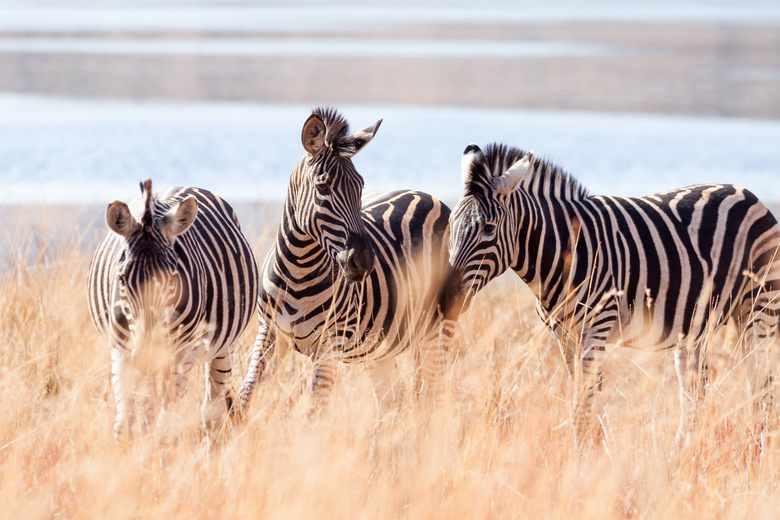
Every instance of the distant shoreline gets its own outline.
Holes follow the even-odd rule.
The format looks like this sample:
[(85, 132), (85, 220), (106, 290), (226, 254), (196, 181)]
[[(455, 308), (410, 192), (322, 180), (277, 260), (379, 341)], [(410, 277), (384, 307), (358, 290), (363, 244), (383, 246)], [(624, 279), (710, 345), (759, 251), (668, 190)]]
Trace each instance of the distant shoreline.
[[(204, 101), (322, 104), (400, 104), (536, 110), (563, 110), (780, 119), (780, 30), (780, 8), (754, 25), (738, 23), (746, 11), (742, 7), (729, 9), (732, 17), (685, 17), (675, 22), (657, 16), (642, 20), (615, 17), (573, 20), (560, 17), (561, 8), (551, 10), (558, 17), (533, 16), (533, 3), (498, 16), (502, 9), (456, 8), (457, 16), (441, 8), (411, 10), (412, 16), (403, 16), (404, 8), (379, 10), (307, 6), (291, 9), (289, 17), (248, 25), (240, 9), (175, 9), (163, 11), (173, 21), (185, 13), (184, 27), (154, 19), (142, 8), (128, 8), (128, 20), (117, 19), (115, 10), (96, 8), (98, 21), (82, 24), (77, 11), (63, 10), (62, 20), (47, 18), (54, 26), (39, 25), (35, 9), (28, 9), (27, 29), (21, 21), (0, 31), (0, 40), (8, 47), (0, 52), (0, 91), (101, 99)], [(237, 22), (244, 30), (221, 27), (213, 18)], [(295, 51), (302, 41), (320, 49), (312, 55), (303, 49)], [(102, 42), (114, 51), (89, 53), (89, 47), (99, 48)], [(370, 14), (371, 24), (357, 23), (364, 11)], [(218, 47), (221, 55), (210, 55), (203, 49)], [(241, 54), (260, 46), (262, 55)], [(318, 20), (313, 13), (322, 13), (331, 25)], [(673, 13), (676, 8), (648, 10)], [(610, 52), (577, 52), (605, 48)], [(333, 11), (346, 13), (342, 21)], [(461, 50), (448, 49), (448, 41)], [(396, 48), (389, 56), (383, 49)], [(60, 47), (73, 52), (54, 52)]]

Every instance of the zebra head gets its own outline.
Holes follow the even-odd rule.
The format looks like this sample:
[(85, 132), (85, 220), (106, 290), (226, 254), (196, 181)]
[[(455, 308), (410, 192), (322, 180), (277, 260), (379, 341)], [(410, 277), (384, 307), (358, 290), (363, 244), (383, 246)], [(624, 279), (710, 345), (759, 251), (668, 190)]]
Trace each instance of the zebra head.
[(168, 335), (179, 313), (176, 307), (187, 288), (183, 286), (178, 271), (177, 255), (174, 248), (176, 237), (186, 231), (197, 216), (197, 200), (191, 196), (184, 199), (165, 213), (159, 214), (155, 211), (156, 200), (151, 188), (151, 179), (140, 185), (145, 204), (140, 223), (132, 214), (127, 204), (121, 201), (115, 201), (109, 204), (106, 214), (107, 225), (125, 242), (116, 277), (111, 305), (114, 314), (110, 317), (113, 327), (121, 331), (120, 336), (128, 337), (134, 366), (143, 373), (149, 373), (159, 370), (167, 361), (169, 353), (153, 348), (158, 334)]
[(520, 215), (512, 207), (515, 203), (511, 196), (531, 167), (533, 152), (525, 154), (520, 150), (499, 145), (489, 145), (484, 153), (476, 144), (470, 144), (465, 150), (462, 158), (461, 173), (465, 192), (452, 212), (450, 219), (450, 252), (449, 267), (442, 291), (440, 305), (445, 315), (452, 319), (468, 307), (471, 298), (490, 281), (504, 272), (516, 257), (518, 244), (516, 237)]
[(374, 269), (375, 253), (366, 231), (361, 213), (363, 179), (354, 166), (351, 158), (373, 138), (382, 120), (370, 127), (350, 135), (347, 121), (334, 110), (317, 108), (306, 121), (302, 130), (302, 143), (306, 153), (299, 163), (294, 176), (296, 187), (295, 218), (301, 230), (315, 240), (339, 266), (346, 277), (354, 281), (362, 280)]

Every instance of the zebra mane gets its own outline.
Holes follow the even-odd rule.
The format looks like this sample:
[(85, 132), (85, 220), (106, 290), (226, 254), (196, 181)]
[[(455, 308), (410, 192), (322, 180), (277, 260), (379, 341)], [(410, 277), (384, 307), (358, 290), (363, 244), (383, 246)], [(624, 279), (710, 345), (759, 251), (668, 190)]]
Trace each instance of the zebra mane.
[(144, 182), (141, 182), (140, 185), (142, 196), (145, 195), (145, 208), (141, 220), (142, 228), (147, 231), (151, 229), (154, 221), (154, 208), (156, 204), (156, 199), (152, 193), (152, 182), (150, 178)]
[[(492, 178), (501, 176), (508, 169), (528, 153), (524, 150), (499, 143), (490, 143), (482, 153), (478, 153), (471, 167), (470, 174), (465, 186), (467, 196), (485, 193), (485, 187), (489, 185), (489, 193), (492, 193)], [(534, 155), (531, 161), (531, 166), (527, 179), (522, 181), (522, 185), (530, 192), (533, 185), (538, 187), (533, 193), (540, 195), (544, 194), (559, 198), (562, 193), (566, 199), (579, 200), (589, 196), (587, 189), (583, 186), (572, 176), (550, 161), (538, 156)], [(556, 184), (560, 184), (561, 188), (560, 193), (555, 188)]]
[(344, 116), (343, 116), (335, 109), (331, 107), (318, 107), (312, 112), (321, 118), (326, 127), (325, 144), (335, 153), (339, 155), (346, 156), (354, 155), (356, 151), (355, 140), (351, 138), (349, 124)]

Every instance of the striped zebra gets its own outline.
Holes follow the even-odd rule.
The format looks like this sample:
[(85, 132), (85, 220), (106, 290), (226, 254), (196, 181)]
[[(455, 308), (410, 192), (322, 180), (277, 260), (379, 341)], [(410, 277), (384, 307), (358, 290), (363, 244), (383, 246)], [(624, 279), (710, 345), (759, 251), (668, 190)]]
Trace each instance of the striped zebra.
[(590, 426), (590, 409), (596, 387), (601, 383), (605, 343), (617, 343), (634, 348), (674, 349), (682, 413), (676, 440), (678, 445), (691, 439), (696, 399), (701, 396), (706, 382), (706, 356), (702, 352), (715, 330), (732, 318), (737, 325), (752, 387), (766, 413), (769, 401), (768, 345), (776, 339), (780, 288), (780, 259), (776, 259), (780, 238), (780, 226), (766, 207), (749, 190), (733, 185), (702, 184), (642, 197), (590, 196), (577, 181), (557, 167), (529, 153), (494, 143), (483, 150), (471, 143), (462, 157), (462, 176), (465, 192), (451, 217), (450, 269), (441, 298), (445, 314), (462, 310), (474, 294), (509, 267), (517, 273), (538, 297), (538, 311), (558, 338), (568, 368), (579, 390), (573, 417), (574, 437), (579, 445)]
[(117, 406), (114, 432), (119, 441), (130, 439), (137, 407), (141, 406), (150, 412), (148, 399), (140, 400), (134, 387), (144, 382), (148, 396), (154, 387), (154, 374), (163, 373), (162, 407), (158, 424), (164, 425), (166, 413), (182, 395), (190, 372), (196, 362), (206, 363), (206, 393), (202, 408), (203, 423), (211, 441), (223, 421), (230, 402), (226, 386), (231, 374), (233, 345), (250, 321), (258, 291), (257, 265), (251, 249), (240, 229), (237, 217), (228, 203), (206, 190), (187, 187), (152, 191), (151, 179), (140, 185), (142, 194), (128, 205), (120, 201), (109, 203), (106, 218), (110, 231), (98, 246), (91, 263), (88, 280), (88, 302), (92, 321), (111, 349), (111, 379)]
[(423, 384), (437, 387), (453, 329), (443, 322), (437, 306), (440, 282), (446, 272), (449, 208), (431, 195), (415, 191), (395, 191), (373, 194), (360, 201), (364, 181), (350, 159), (373, 138), (381, 122), (350, 135), (347, 121), (333, 109), (316, 108), (301, 131), (305, 153), (292, 172), (276, 242), (264, 261), (258, 305), (260, 321), (257, 339), (252, 351), (249, 370), (240, 391), (241, 409), (248, 409), (252, 392), (278, 342), (312, 358), (314, 365), (312, 388), (316, 405), (326, 404), (338, 362), (368, 362), (376, 385), (387, 384), (385, 362), (413, 345), (421, 359)]

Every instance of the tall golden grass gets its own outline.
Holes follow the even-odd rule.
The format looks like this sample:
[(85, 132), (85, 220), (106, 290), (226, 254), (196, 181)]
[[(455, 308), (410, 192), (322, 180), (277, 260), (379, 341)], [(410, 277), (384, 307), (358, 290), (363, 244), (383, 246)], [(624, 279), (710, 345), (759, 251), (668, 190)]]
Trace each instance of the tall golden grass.
[[(616, 348), (609, 351), (599, 416), (604, 432), (603, 439), (575, 452), (568, 423), (573, 387), (550, 335), (533, 312), (533, 298), (515, 276), (501, 278), (480, 294), (462, 321), (459, 351), (453, 353), (447, 401), (436, 406), (413, 396), (410, 360), (399, 359), (397, 398), (378, 407), (368, 375), (362, 366), (345, 367), (327, 409), (310, 417), (306, 386), (312, 366), (295, 352), (280, 352), (257, 391), (246, 424), (227, 427), (218, 450), (208, 454), (199, 425), (204, 370), (194, 371), (173, 433), (163, 440), (150, 436), (123, 447), (116, 446), (112, 432), (115, 407), (110, 387), (108, 350), (92, 328), (85, 303), (86, 277), (91, 253), (81, 234), (63, 239), (55, 246), (19, 231), (12, 236), (0, 272), (0, 517), (6, 518), (398, 518), (757, 518), (778, 516), (780, 469), (777, 441), (758, 458), (744, 380), (728, 341), (711, 347), (712, 383), (701, 409), (697, 434), (691, 446), (669, 458), (679, 417), (676, 378), (671, 354), (635, 352)], [(254, 326), (242, 337), (236, 358), (235, 385), (245, 372)], [(253, 232), (259, 260), (264, 256), (273, 228)]]

